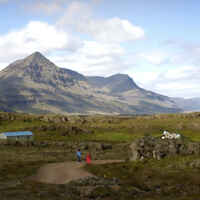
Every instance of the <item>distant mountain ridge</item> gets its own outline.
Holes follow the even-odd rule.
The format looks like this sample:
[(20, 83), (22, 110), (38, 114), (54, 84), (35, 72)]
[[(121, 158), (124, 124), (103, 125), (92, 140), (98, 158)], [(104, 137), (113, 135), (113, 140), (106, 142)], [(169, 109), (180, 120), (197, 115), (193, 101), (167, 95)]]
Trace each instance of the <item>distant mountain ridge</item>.
[(116, 74), (109, 77), (102, 77), (88, 76), (87, 78), (89, 83), (94, 86), (100, 88), (108, 87), (111, 93), (117, 93), (124, 92), (130, 90), (139, 88), (136, 84), (128, 75), (124, 74)]
[(173, 98), (172, 100), (177, 104), (177, 108), (178, 107), (184, 111), (189, 112), (199, 112), (200, 110), (200, 98), (187, 98), (189, 99), (181, 98)]
[(154, 113), (177, 112), (181, 111), (171, 98), (148, 91), (141, 88), (127, 75), (123, 74), (118, 74), (107, 77), (87, 77), (77, 72), (67, 69), (58, 67), (39, 52), (36, 52), (31, 55), (23, 59), (14, 62), (0, 72), (0, 110), (7, 111), (38, 113), (56, 113), (65, 114), (69, 113), (86, 114), (102, 113), (103, 114), (149, 114)]

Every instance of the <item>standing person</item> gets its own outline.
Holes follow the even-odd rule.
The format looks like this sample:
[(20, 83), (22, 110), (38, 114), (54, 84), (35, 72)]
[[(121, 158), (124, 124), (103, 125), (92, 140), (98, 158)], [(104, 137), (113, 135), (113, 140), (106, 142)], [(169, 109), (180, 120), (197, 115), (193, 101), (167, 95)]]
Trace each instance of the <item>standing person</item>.
[(89, 164), (91, 163), (91, 157), (90, 153), (87, 153), (86, 158), (86, 163)]
[(79, 148), (76, 153), (78, 162), (81, 162), (81, 152)]

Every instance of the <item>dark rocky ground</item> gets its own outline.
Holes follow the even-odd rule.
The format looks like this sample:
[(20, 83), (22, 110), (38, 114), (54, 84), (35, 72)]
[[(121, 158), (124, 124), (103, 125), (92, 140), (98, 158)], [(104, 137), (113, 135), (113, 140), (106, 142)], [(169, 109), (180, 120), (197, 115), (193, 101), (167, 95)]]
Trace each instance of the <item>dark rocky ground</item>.
[(162, 139), (159, 137), (156, 138), (151, 136), (147, 136), (142, 138), (135, 141), (130, 145), (131, 151), (130, 159), (133, 160), (151, 159), (153, 158), (157, 160), (159, 160), (165, 157), (173, 156), (178, 155), (186, 156), (187, 155), (200, 155), (200, 142), (197, 142), (191, 141), (183, 137), (179, 139)]
[[(199, 145), (200, 137), (199, 133), (200, 129), (200, 113), (173, 115), (133, 116), (66, 116), (45, 116), (23, 115), (11, 113), (0, 113), (0, 131), (32, 130), (35, 134), (34, 142), (29, 144), (18, 142), (8, 142), (0, 145), (0, 200), (36, 200), (40, 199), (45, 200), (74, 200), (78, 199), (89, 200), (103, 199), (108, 200), (192, 200), (198, 200), (200, 196), (200, 164)], [(118, 164), (90, 165), (85, 168), (98, 177), (96, 178), (90, 178), (62, 185), (45, 184), (34, 182), (27, 178), (34, 175), (40, 167), (49, 163), (72, 161), (76, 160), (75, 153), (77, 148), (81, 148), (84, 157), (87, 152), (91, 152), (93, 159), (100, 159), (104, 160), (109, 159), (125, 159), (126, 162)], [(181, 133), (184, 137), (180, 140), (163, 140), (159, 139), (163, 130), (176, 131)], [(129, 162), (128, 158), (135, 153), (138, 156), (136, 161)], [(143, 137), (146, 133), (150, 135), (146, 137)], [(129, 148), (130, 143), (134, 149)]]

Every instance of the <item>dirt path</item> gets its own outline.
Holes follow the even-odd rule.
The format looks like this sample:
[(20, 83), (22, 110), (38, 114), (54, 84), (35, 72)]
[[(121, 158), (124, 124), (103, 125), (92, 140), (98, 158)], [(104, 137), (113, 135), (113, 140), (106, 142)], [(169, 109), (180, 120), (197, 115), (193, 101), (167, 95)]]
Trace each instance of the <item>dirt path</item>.
[[(62, 163), (48, 164), (40, 168), (37, 173), (36, 176), (32, 177), (32, 179), (39, 182), (55, 184), (64, 184), (73, 180), (82, 179), (80, 178), (90, 177), (94, 176), (94, 175), (88, 172), (83, 168), (85, 165), (85, 163), (71, 162), (66, 162)], [(92, 164), (98, 164), (115, 163), (124, 162), (121, 160), (95, 160), (97, 161), (92, 161)]]

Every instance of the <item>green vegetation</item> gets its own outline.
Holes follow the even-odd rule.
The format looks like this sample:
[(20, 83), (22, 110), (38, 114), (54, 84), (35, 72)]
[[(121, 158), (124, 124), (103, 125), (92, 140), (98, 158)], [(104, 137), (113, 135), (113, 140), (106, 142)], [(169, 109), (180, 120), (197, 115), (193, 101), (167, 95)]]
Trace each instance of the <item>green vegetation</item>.
[[(116, 164), (93, 165), (87, 166), (86, 169), (98, 176), (102, 177), (111, 178), (118, 178), (121, 182), (117, 197), (119, 199), (137, 199), (142, 194), (143, 199), (181, 199), (192, 199), (198, 196), (200, 191), (200, 175), (199, 171), (200, 165), (200, 159), (197, 157), (176, 157), (166, 158), (160, 161), (151, 160), (147, 160), (135, 162), (129, 162)], [(105, 194), (108, 190), (102, 190), (101, 195)]]
[(0, 132), (8, 131), (29, 130), (33, 131), (35, 134), (35, 141), (45, 141), (43, 140), (51, 141), (96, 141), (119, 142), (128, 142), (143, 136), (147, 134), (154, 136), (160, 136), (163, 130), (167, 130), (171, 132), (177, 132), (182, 134), (192, 140), (196, 141), (200, 141), (200, 113), (193, 113), (191, 114), (172, 114), (164, 115), (142, 116), (125, 116), (89, 116), (69, 116), (67, 121), (61, 122), (62, 116), (54, 116), (50, 115), (45, 116), (25, 115), (19, 115), (15, 114), (15, 118), (11, 120), (3, 120), (0, 113)]
[(34, 200), (42, 199), (46, 200), (53, 199), (62, 199), (64, 193), (67, 199), (71, 196), (66, 194), (75, 189), (72, 189), (67, 186), (53, 185), (34, 183), (31, 178), (41, 166), (48, 163), (61, 162), (68, 160), (66, 159), (72, 160), (74, 155), (70, 155), (62, 148), (44, 147), (40, 148), (36, 147), (26, 147), (4, 146), (0, 146), (0, 198), (10, 200), (23, 200), (27, 199)]
[[(129, 143), (136, 139), (148, 134), (156, 137), (161, 135), (163, 130), (180, 133), (190, 140), (200, 141), (200, 113), (159, 115), (147, 116), (82, 116), (32, 115), (0, 113), (0, 132), (26, 130), (34, 131), (35, 136), (35, 146), (24, 146), (0, 145), (0, 194), (2, 199), (15, 200), (21, 200), (29, 198), (31, 200), (46, 199), (58, 200), (69, 199), (71, 200), (80, 199), (80, 193), (88, 188), (90, 193), (82, 198), (83, 200), (94, 199), (121, 200), (134, 200), (138, 199), (147, 200), (195, 200), (199, 198), (200, 190), (200, 159), (194, 156), (166, 158), (160, 161), (151, 160), (147, 160), (136, 162), (126, 162), (118, 164), (94, 165), (88, 166), (87, 170), (101, 177), (108, 178), (117, 178), (121, 183), (116, 186), (98, 186), (91, 189), (91, 186), (79, 187), (75, 187), (69, 184), (63, 185), (52, 185), (33, 182), (30, 177), (35, 174), (39, 167), (47, 163), (61, 162), (75, 159), (74, 153), (77, 146), (81, 146), (84, 156), (87, 151), (95, 149), (92, 153), (92, 159), (126, 159), (128, 154), (128, 147)], [(102, 150), (97, 150), (102, 143), (112, 144), (112, 149)], [(87, 143), (93, 145), (89, 149), (85, 148)]]

